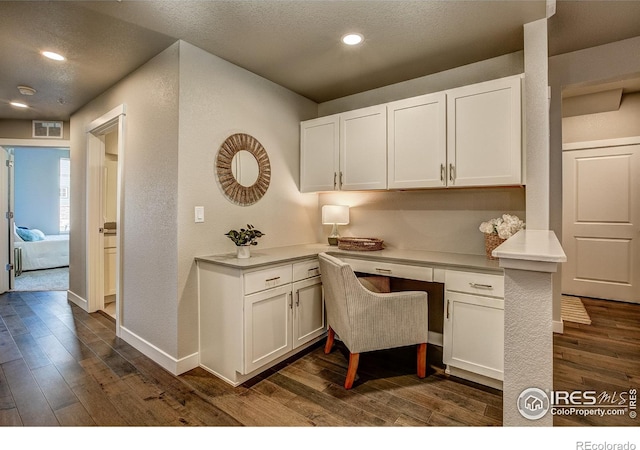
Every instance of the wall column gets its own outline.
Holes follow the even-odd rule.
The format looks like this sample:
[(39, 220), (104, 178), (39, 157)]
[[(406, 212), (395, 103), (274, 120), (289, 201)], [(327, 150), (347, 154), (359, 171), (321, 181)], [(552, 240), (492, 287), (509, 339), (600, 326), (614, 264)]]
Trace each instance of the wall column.
[(549, 402), (545, 395), (553, 389), (553, 336), (552, 325), (553, 273), (557, 271), (558, 263), (566, 261), (566, 257), (553, 231), (522, 230), (493, 251), (493, 255), (499, 257), (501, 266), (505, 272), (504, 358), (503, 403), (503, 426), (552, 426), (552, 415), (548, 412)]

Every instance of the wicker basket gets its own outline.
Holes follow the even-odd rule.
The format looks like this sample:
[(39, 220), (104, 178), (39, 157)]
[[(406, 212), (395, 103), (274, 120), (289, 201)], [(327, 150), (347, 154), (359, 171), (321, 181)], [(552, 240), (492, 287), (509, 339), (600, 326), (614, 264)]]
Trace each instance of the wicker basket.
[(497, 258), (492, 256), (492, 251), (506, 240), (501, 238), (496, 234), (485, 234), (485, 250), (487, 258), (491, 260), (495, 260), (499, 258)]
[(342, 250), (368, 251), (383, 250), (383, 240), (375, 238), (359, 238), (347, 237), (343, 238), (338, 238), (338, 248)]

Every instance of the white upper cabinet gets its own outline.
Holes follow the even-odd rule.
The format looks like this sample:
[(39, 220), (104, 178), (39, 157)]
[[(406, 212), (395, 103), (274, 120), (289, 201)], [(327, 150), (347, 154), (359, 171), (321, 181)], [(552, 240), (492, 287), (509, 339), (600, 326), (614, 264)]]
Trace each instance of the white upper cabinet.
[(341, 190), (371, 190), (387, 188), (387, 151), (386, 128), (386, 105), (380, 105), (347, 112), (340, 115), (340, 168), (339, 181)]
[(300, 192), (308, 192), (343, 190), (365, 190), (522, 185), (522, 109), (521, 92), (522, 74), (361, 109), (301, 122), (301, 151)]
[(467, 86), (447, 91), (447, 132), (448, 186), (521, 185), (522, 141), (521, 76), (515, 76)]
[(446, 186), (446, 94), (441, 92), (389, 103), (387, 107), (388, 188), (393, 189), (440, 187)]
[(305, 192), (329, 191), (338, 189), (339, 163), (339, 115), (334, 115), (301, 122), (300, 191)]

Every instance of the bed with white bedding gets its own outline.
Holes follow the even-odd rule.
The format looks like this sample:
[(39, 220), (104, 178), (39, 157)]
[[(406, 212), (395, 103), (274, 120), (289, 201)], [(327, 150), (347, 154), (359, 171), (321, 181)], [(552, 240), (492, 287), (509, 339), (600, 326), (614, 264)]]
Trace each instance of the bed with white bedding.
[(42, 235), (42, 239), (29, 241), (25, 240), (16, 232), (14, 242), (14, 261), (17, 274), (24, 271), (62, 267), (69, 266), (69, 235)]

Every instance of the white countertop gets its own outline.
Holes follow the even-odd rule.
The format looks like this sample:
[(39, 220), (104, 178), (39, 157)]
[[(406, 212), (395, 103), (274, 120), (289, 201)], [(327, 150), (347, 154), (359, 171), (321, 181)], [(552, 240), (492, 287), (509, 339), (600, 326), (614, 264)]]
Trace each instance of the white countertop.
[(501, 259), (512, 259), (541, 262), (556, 263), (565, 262), (567, 258), (554, 232), (546, 230), (521, 230), (495, 249), (492, 253), (492, 255)]
[(497, 272), (502, 272), (497, 260), (488, 260), (485, 255), (476, 255), (426, 251), (420, 250), (407, 250), (391, 248), (375, 251), (351, 251), (341, 250), (334, 246), (330, 246), (326, 244), (305, 244), (299, 245), (265, 249), (256, 246), (251, 248), (251, 257), (246, 259), (238, 259), (235, 252), (231, 253), (196, 257), (196, 261), (216, 264), (239, 269), (251, 269), (276, 263), (283, 263), (310, 258), (321, 252), (325, 252), (336, 255), (369, 260), (391, 262), (421, 266), (469, 269)]

